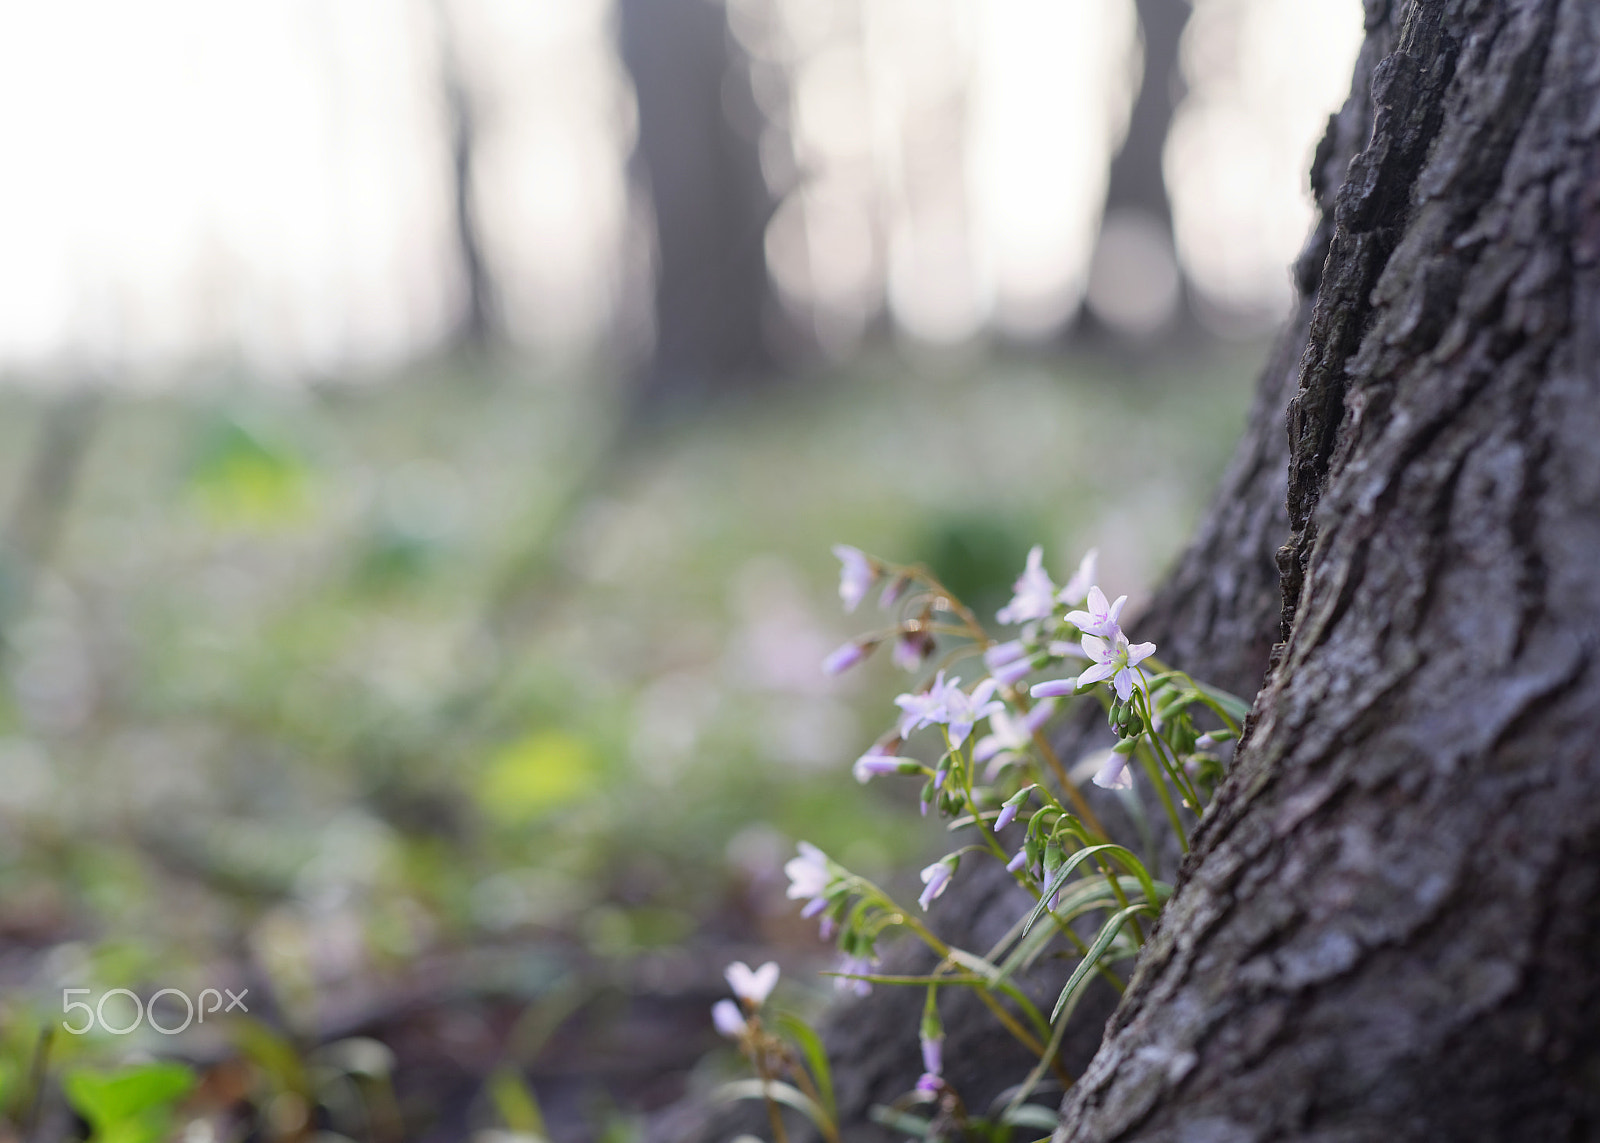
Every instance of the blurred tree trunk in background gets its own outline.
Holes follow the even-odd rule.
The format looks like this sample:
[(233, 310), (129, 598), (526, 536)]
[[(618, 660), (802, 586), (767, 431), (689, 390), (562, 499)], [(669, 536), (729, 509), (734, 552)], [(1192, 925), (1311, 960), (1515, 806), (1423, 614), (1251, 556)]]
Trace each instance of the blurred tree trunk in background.
[(634, 84), (638, 107), (638, 138), (635, 160), (653, 206), (656, 244), (654, 300), (655, 340), (653, 356), (638, 376), (636, 400), (645, 408), (700, 401), (758, 378), (774, 366), (763, 331), (769, 295), (763, 237), (773, 206), (758, 160), (759, 116), (721, 0), (619, 0), (621, 56)]
[(477, 140), (477, 108), (464, 69), (447, 0), (435, 0), (434, 9), (439, 49), (440, 76), (450, 151), (454, 229), (466, 296), (454, 339), (457, 347), (481, 351), (500, 335), (496, 291), (484, 249), (477, 215), (474, 169)]
[[(1272, 662), (1229, 778), (1197, 832), (1173, 899), (1106, 1028), (1085, 1014), (1064, 1043), (1069, 1067), (1094, 1056), (1065, 1100), (1057, 1141), (1600, 1139), (1600, 679), (1600, 61), (1600, 7), (1569, 0), (1367, 0), (1367, 33), (1347, 105), (1331, 120), (1312, 167), (1320, 221), (1295, 269), (1302, 303), (1263, 378), (1249, 429), (1199, 535), (1136, 630), (1172, 661), (1248, 695)], [(916, 1076), (916, 990), (884, 989), (835, 1011), (828, 1032), (851, 1139), (874, 1138), (865, 1109), (907, 1091)], [(946, 1026), (947, 1073), (974, 1107), (1017, 1074), (990, 1022)], [(986, 864), (963, 869), (933, 917), (952, 944), (977, 945), (1004, 879)], [(1090, 744), (1082, 723), (1062, 736), (1068, 753)]]
[[(1110, 167), (1101, 235), (1092, 272), (1098, 278), (1074, 331), (1077, 336), (1095, 340), (1118, 340), (1132, 336), (1171, 339), (1194, 331), (1186, 284), (1176, 259), (1172, 213), (1164, 178), (1163, 151), (1176, 108), (1185, 93), (1179, 60), (1180, 43), (1192, 9), (1190, 0), (1136, 0), (1143, 59), (1142, 79), (1131, 109), (1126, 136)], [(1137, 277), (1151, 279), (1144, 287), (1152, 315), (1165, 311), (1165, 319), (1146, 332), (1139, 332), (1140, 320), (1119, 320), (1119, 309), (1139, 310), (1136, 303), (1124, 308), (1107, 291), (1106, 275), (1129, 278), (1127, 289), (1137, 289)]]

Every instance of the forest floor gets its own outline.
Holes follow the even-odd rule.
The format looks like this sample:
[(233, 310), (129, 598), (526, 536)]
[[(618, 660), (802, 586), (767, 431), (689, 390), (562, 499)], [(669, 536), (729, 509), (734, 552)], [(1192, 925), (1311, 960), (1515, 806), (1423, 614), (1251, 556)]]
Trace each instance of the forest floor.
[(815, 1007), (827, 951), (785, 901), (782, 865), (803, 838), (899, 888), (933, 840), (902, 789), (856, 786), (849, 765), (878, 734), (905, 679), (880, 660), (831, 681), (817, 668), (825, 653), (872, 622), (839, 613), (832, 543), (932, 565), (963, 596), (993, 609), (1037, 541), (1058, 567), (1098, 544), (1106, 573), (1135, 590), (1154, 583), (1196, 515), (1240, 428), (1259, 347), (1123, 368), (1078, 360), (871, 361), (620, 439), (583, 371), (514, 364), (421, 367), (378, 382), (290, 390), (221, 382), (154, 394), (107, 392), (92, 400), (0, 391), (0, 669), (0, 1112), (12, 1133), (37, 1114), (36, 1138), (64, 1137), (73, 1123), (50, 1078), (36, 1107), (40, 1030), (59, 1026), (61, 991), (249, 989), (250, 1015), (184, 1031), (51, 1036), (44, 1074), (179, 1059), (202, 1080), (181, 1111), (216, 1138), (465, 1139), (472, 1130), (529, 1129), (525, 1096), (534, 1096), (552, 1139), (630, 1139), (635, 1121), (723, 1068), (708, 1016), (728, 960), (780, 959), (787, 1002)]

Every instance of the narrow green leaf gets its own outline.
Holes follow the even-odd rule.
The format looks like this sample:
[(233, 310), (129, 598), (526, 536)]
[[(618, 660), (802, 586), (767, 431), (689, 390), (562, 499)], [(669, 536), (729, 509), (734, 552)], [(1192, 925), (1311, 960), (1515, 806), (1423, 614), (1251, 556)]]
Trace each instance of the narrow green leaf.
[(1053, 1024), (1069, 1000), (1080, 987), (1127, 920), (1140, 910), (1155, 915), (1157, 907), (1149, 903), (1140, 903), (1121, 910), (1108, 919), (1062, 991), (1051, 1014)]
[(1023, 1104), (1014, 1108), (1009, 1108), (1001, 1115), (1001, 1122), (1010, 1125), (1036, 1128), (1051, 1132), (1055, 1130), (1059, 1122), (1058, 1114), (1050, 1108), (1036, 1104)]
[(800, 1049), (820, 1096), (824, 1108), (831, 1120), (836, 1119), (837, 1114), (830, 1063), (820, 1038), (807, 1022), (795, 1014), (779, 1010), (773, 1016), (780, 1030), (794, 1040)]
[(725, 1083), (711, 1094), (715, 1102), (731, 1102), (742, 1099), (769, 1099), (799, 1111), (825, 1133), (832, 1127), (832, 1121), (818, 1104), (792, 1085), (778, 1081), (762, 1081), (758, 1078)]
[(1210, 703), (1221, 708), (1237, 722), (1241, 722), (1248, 716), (1251, 704), (1233, 694), (1198, 681), (1194, 681), (1195, 686)]
[(952, 946), (947, 954), (949, 959), (984, 979), (992, 988), (1000, 984), (1000, 969), (988, 960), (980, 956)]
[(871, 1105), (868, 1114), (872, 1122), (892, 1130), (897, 1130), (917, 1138), (926, 1138), (931, 1121), (905, 1113), (884, 1105)]
[[(1102, 879), (1086, 880), (1062, 890), (1061, 899), (1053, 913), (1058, 922), (1069, 923), (1080, 916), (1115, 903), (1116, 899), (1108, 884)], [(1029, 968), (1060, 930), (1053, 926), (1034, 926), (1000, 964), (1000, 980), (1004, 981), (1017, 972)], [(1136, 893), (1142, 888), (1136, 878), (1125, 875), (1118, 879), (1125, 892)], [(1157, 893), (1171, 891), (1164, 883), (1156, 882)]]
[(1157, 897), (1155, 882), (1136, 855), (1122, 846), (1111, 843), (1103, 843), (1078, 850), (1060, 866), (1028, 916), (1024, 932), (1033, 925), (1044, 912), (1051, 897), (1064, 886), (1071, 873), (1080, 865), (1092, 857), (1102, 853), (1114, 859), (1138, 879), (1147, 901), (1154, 903)]
[(516, 1133), (545, 1138), (547, 1133), (543, 1116), (535, 1095), (519, 1075), (509, 1068), (502, 1067), (491, 1076), (488, 1083), (490, 1097), (506, 1127)]

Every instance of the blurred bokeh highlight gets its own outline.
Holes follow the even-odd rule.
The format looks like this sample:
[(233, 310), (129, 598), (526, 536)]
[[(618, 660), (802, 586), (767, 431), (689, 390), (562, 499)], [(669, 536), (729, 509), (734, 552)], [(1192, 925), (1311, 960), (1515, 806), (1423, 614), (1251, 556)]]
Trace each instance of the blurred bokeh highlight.
[[(877, 660), (836, 681), (819, 661), (872, 622), (838, 612), (833, 542), (929, 565), (990, 615), (1036, 540), (1061, 574), (1098, 544), (1105, 578), (1139, 598), (1180, 545), (1233, 441), (1311, 216), (1305, 171), (1325, 118), (1344, 96), (1362, 22), (1352, 0), (518, 0), (67, 0), (0, 6), (0, 1032), (0, 1137), (75, 1138), (59, 1097), (35, 1102), (30, 1073), (162, 1056), (195, 1068), (185, 1139), (634, 1138), (639, 1119), (719, 1073), (708, 1013), (728, 959), (779, 958), (792, 1004), (826, 999), (805, 980), (828, 954), (784, 900), (781, 866), (801, 837), (896, 885), (930, 842), (908, 791), (849, 777), (908, 680)], [(54, 1035), (61, 989), (251, 988), (251, 1017), (174, 1035)]]

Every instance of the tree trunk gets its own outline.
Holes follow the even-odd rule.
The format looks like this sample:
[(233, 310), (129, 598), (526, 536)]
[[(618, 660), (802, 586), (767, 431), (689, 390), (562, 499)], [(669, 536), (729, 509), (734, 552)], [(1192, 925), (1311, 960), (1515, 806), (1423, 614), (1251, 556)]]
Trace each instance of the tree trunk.
[[(1105, 1034), (1083, 1006), (1062, 1050), (1071, 1067), (1095, 1053), (1063, 1104), (1058, 1141), (1600, 1140), (1600, 749), (1600, 682), (1593, 664), (1600, 610), (1600, 8), (1586, 0), (1366, 0), (1367, 34), (1346, 106), (1330, 120), (1311, 170), (1320, 219), (1295, 269), (1301, 304), (1263, 376), (1249, 425), (1207, 518), (1148, 614), (1131, 625), (1170, 661), (1245, 695), (1272, 662), (1231, 774), (1199, 828), (1168, 908)], [(916, 1075), (916, 990), (886, 989), (835, 1011), (828, 1033), (848, 1140), (874, 1138), (865, 1110), (907, 1090)], [(947, 1074), (972, 1107), (1019, 1074), (987, 1016), (946, 1023)], [(1007, 880), (987, 862), (963, 869), (933, 917), (950, 942), (974, 948)], [(1058, 745), (1066, 757), (1090, 745), (1098, 717), (1069, 725)]]
[(1319, 153), (1323, 165), (1354, 136), (1363, 145), (1338, 193), (1331, 240), (1290, 410), (1289, 542), (1283, 549), (1283, 639), (1230, 776), (1198, 830), (1175, 895), (1091, 1066), (1066, 1099), (1057, 1140), (1527, 1140), (1600, 1138), (1600, 752), (1594, 744), (1600, 693), (1593, 655), (1600, 625), (1600, 181), (1600, 8), (1583, 0), (1372, 0), (1354, 94)]
[(638, 137), (635, 160), (653, 206), (656, 233), (655, 344), (652, 357), (636, 380), (636, 398), (646, 408), (703, 401), (722, 390), (758, 379), (773, 366), (763, 331), (770, 297), (764, 253), (765, 228), (773, 206), (760, 165), (758, 148), (761, 120), (720, 0), (619, 0), (619, 50), (634, 84), (638, 110)]
[(496, 290), (482, 238), (476, 202), (475, 158), (478, 140), (478, 122), (475, 103), (461, 59), (451, 13), (444, 0), (436, 0), (434, 11), (439, 49), (440, 82), (446, 115), (450, 156), (453, 226), (466, 296), (453, 340), (456, 347), (471, 352), (482, 352), (497, 339), (500, 326)]
[[(1103, 222), (1139, 223), (1164, 244), (1165, 253), (1178, 277), (1178, 290), (1173, 311), (1152, 335), (1171, 340), (1195, 334), (1187, 282), (1177, 262), (1171, 207), (1163, 169), (1164, 146), (1176, 111), (1184, 93), (1179, 61), (1181, 39), (1191, 13), (1191, 0), (1136, 0), (1143, 59), (1142, 80), (1129, 114), (1127, 133), (1109, 168)], [(1097, 315), (1091, 299), (1080, 314), (1070, 336), (1093, 343), (1119, 343), (1128, 336)]]

